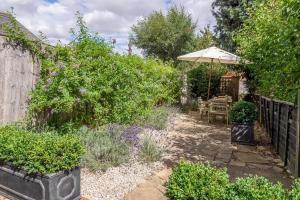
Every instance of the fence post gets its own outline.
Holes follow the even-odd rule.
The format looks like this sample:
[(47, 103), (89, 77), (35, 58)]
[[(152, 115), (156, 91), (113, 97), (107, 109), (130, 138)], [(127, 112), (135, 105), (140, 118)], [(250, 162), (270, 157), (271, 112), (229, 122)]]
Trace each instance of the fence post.
[(262, 98), (259, 94), (259, 122), (262, 127)]
[(295, 170), (296, 174), (295, 172), (296, 177), (299, 177), (300, 173), (299, 171), (300, 169), (299, 170), (300, 165), (299, 161), (300, 161), (299, 157), (300, 155), (300, 90), (298, 90), (298, 99), (296, 107), (297, 105), (297, 120), (296, 125), (297, 127), (296, 132), (297, 130), (296, 137), (296, 162)]

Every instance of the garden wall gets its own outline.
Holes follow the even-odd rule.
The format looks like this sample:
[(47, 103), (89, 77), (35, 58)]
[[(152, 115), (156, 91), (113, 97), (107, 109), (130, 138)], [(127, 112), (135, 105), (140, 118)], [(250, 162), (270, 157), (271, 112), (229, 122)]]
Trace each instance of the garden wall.
[(260, 124), (264, 127), (268, 135), (270, 136), (272, 144), (278, 154), (284, 163), (286, 169), (296, 176), (299, 177), (299, 142), (300, 138), (299, 133), (299, 128), (300, 124), (299, 119), (299, 111), (298, 106), (292, 103), (276, 100), (261, 96), (257, 95), (254, 95), (254, 101), (259, 111), (259, 120)]
[(23, 51), (15, 48), (7, 44), (5, 40), (5, 37), (0, 35), (0, 124), (4, 124), (9, 123), (20, 121), (25, 115), (27, 104), (28, 94), (34, 86), (37, 80), (39, 73), (39, 67), (38, 63), (34, 61), (32, 57), (28, 51)]

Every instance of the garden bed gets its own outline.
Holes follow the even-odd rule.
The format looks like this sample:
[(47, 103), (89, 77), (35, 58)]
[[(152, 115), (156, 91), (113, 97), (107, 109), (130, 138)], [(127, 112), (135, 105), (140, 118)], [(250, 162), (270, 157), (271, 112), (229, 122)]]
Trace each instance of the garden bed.
[[(128, 161), (118, 166), (113, 167), (109, 167), (106, 171), (98, 170), (93, 172), (87, 168), (82, 169), (81, 181), (81, 185), (82, 195), (90, 199), (97, 200), (115, 200), (123, 198), (123, 197), (141, 183), (144, 182), (145, 178), (151, 175), (155, 172), (160, 170), (165, 167), (163, 163), (160, 159), (154, 162), (146, 162), (141, 160), (139, 153), (140, 149), (139, 145), (131, 145), (129, 152), (129, 157)], [(167, 127), (162, 130), (158, 130), (150, 127), (144, 128), (139, 127), (139, 132), (136, 137), (131, 137), (128, 139), (142, 141), (146, 137), (150, 137), (152, 141), (156, 144), (158, 144), (158, 148), (162, 150), (162, 156), (164, 155), (164, 151), (169, 143), (169, 132), (173, 127), (174, 123), (175, 113), (169, 118), (167, 123)], [(137, 127), (133, 127), (126, 130), (137, 130)]]

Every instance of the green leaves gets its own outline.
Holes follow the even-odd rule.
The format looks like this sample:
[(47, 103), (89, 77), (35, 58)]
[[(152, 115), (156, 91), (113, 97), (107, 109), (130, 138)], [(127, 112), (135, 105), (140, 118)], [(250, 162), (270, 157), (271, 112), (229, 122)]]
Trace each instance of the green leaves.
[(79, 139), (75, 136), (68, 135), (60, 136), (53, 133), (46, 133), (38, 134), (27, 131), (11, 126), (6, 126), (4, 127), (0, 127), (0, 161), (11, 164), (14, 168), (21, 168), (30, 174), (48, 174), (64, 170), (69, 170), (80, 165), (80, 157), (83, 155), (84, 151)]
[(178, 88), (177, 81), (177, 71), (167, 64), (165, 64), (158, 60), (150, 59), (146, 59), (136, 56), (121, 55), (114, 53), (110, 45), (98, 36), (90, 33), (79, 18), (78, 31), (74, 31), (74, 36), (75, 40), (68, 45), (64, 46), (59, 45), (53, 49), (53, 56), (42, 60), (42, 69), (41, 78), (31, 95), (31, 99), (29, 103), (28, 121), (35, 127), (39, 129), (45, 126), (49, 126), (55, 129), (63, 129), (71, 124), (75, 129), (82, 125), (86, 125), (90, 127), (94, 127), (109, 123), (131, 123), (137, 118), (146, 114), (155, 105), (159, 103), (172, 101), (177, 95)]
[(250, 17), (245, 22), (241, 30), (236, 34), (235, 39), (239, 46), (238, 51), (245, 59), (249, 60), (254, 63), (243, 67), (243, 71), (246, 71), (247, 77), (250, 81), (250, 88), (255, 89), (261, 94), (267, 96), (275, 96), (276, 98), (289, 101), (294, 102), (300, 84), (299, 71), (299, 63), (300, 59), (299, 55), (300, 39), (299, 30), (300, 32), (299, 11), (299, 4), (297, 1), (281, 0), (272, 0), (268, 1), (263, 1), (259, 3), (255, 3), (249, 11)]
[(196, 26), (192, 19), (191, 15), (187, 13), (183, 7), (175, 7), (177, 6), (171, 8), (165, 16), (162, 12), (154, 12), (144, 19), (139, 21), (136, 25), (132, 27), (133, 34), (131, 38), (133, 44), (140, 48), (144, 50), (147, 56), (155, 56), (165, 61), (172, 61), (176, 62), (178, 56), (182, 54), (187, 52), (193, 44), (193, 40), (195, 37), (195, 30)]
[(236, 43), (233, 39), (233, 35), (235, 31), (238, 31), (241, 27), (243, 23), (248, 17), (247, 9), (251, 6), (253, 0), (214, 0), (213, 4), (212, 5), (213, 11), (213, 15), (214, 15), (216, 19), (217, 25), (215, 29), (217, 39), (220, 44), (221, 47), (229, 51), (233, 51), (233, 53), (236, 49)]
[(181, 161), (178, 166), (175, 167), (172, 174), (169, 179), (167, 183), (167, 196), (171, 199), (182, 200), (186, 199), (209, 200), (207, 199), (221, 200), (225, 198), (225, 193), (227, 188), (229, 184), (229, 180), (226, 171), (217, 169), (201, 163), (195, 164), (188, 162)]
[(299, 180), (296, 180), (293, 185), (291, 191), (285, 190), (280, 183), (274, 184), (265, 178), (256, 176), (251, 176), (243, 178), (239, 178), (233, 183), (229, 183), (229, 177), (225, 170), (217, 169), (201, 163), (195, 164), (188, 162), (182, 161), (174, 168), (167, 184), (167, 195), (170, 199), (183, 200), (189, 199), (194, 200), (246, 200), (300, 200), (300, 184)]
[(257, 113), (255, 104), (254, 104), (250, 102), (243, 101), (239, 101), (233, 105), (229, 113), (229, 117), (231, 122), (240, 124), (244, 124), (253, 123), (257, 118)]
[(247, 199), (256, 200), (267, 200), (265, 199), (272, 200), (288, 200), (287, 193), (283, 188), (281, 184), (275, 184), (275, 185), (263, 177), (253, 176), (254, 177), (250, 177), (252, 176), (244, 178), (239, 178), (235, 183), (231, 185), (226, 196), (226, 200), (249, 200)]

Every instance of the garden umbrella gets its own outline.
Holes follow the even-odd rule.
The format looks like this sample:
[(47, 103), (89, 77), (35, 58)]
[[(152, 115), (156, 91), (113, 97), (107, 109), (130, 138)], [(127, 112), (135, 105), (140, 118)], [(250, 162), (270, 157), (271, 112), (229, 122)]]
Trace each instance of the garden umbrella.
[(229, 64), (233, 65), (240, 64), (240, 57), (228, 52), (216, 47), (211, 47), (206, 49), (205, 49), (191, 53), (184, 55), (178, 57), (179, 60), (196, 62), (203, 63), (210, 63), (209, 81), (208, 90), (208, 99), (209, 99), (211, 83), (211, 78), (212, 68), (214, 63)]

